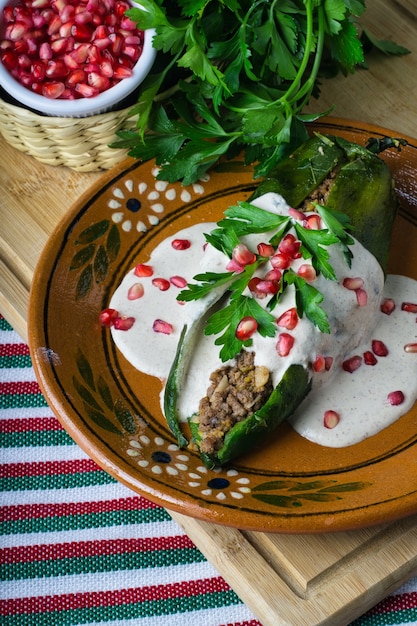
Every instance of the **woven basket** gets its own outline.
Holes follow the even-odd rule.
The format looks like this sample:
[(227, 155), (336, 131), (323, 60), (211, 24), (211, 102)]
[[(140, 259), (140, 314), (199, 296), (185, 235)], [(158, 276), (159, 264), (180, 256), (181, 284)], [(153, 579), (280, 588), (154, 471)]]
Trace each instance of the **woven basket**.
[(129, 117), (130, 107), (123, 109), (83, 118), (67, 118), (43, 116), (0, 99), (0, 132), (8, 143), (17, 149), (35, 158), (42, 163), (55, 166), (63, 165), (80, 172), (91, 172), (109, 169), (126, 157), (127, 151), (123, 149), (114, 149), (108, 147), (116, 138), (116, 132), (121, 129), (134, 128), (137, 117)]

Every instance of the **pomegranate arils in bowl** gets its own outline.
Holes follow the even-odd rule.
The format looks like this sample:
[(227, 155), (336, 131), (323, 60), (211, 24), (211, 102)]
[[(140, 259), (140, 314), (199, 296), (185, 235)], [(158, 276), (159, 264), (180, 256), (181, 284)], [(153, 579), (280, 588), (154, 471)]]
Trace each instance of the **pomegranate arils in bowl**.
[[(140, 83), (149, 71), (155, 57), (155, 50), (152, 46), (153, 31), (142, 31), (124, 14), (131, 6), (127, 0), (16, 0), (0, 0), (2, 26), (0, 30), (0, 81), (5, 90), (20, 103), (49, 115), (68, 116), (83, 116), (102, 112), (117, 104), (130, 94)], [(103, 103), (88, 104), (85, 112), (79, 100), (95, 99), (106, 94)], [(63, 102), (44, 106), (42, 98)], [(109, 95), (116, 87), (120, 89)]]

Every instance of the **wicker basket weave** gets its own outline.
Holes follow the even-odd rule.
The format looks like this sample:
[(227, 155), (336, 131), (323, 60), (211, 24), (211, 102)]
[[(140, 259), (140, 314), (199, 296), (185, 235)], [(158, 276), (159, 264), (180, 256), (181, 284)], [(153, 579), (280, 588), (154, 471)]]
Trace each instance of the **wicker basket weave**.
[(80, 172), (91, 172), (109, 169), (126, 157), (127, 151), (123, 149), (113, 149), (108, 147), (116, 138), (116, 132), (121, 129), (134, 128), (136, 121), (136, 117), (129, 117), (130, 107), (123, 109), (83, 118), (67, 118), (43, 116), (0, 99), (0, 132), (12, 146), (46, 164), (56, 166), (63, 165)]

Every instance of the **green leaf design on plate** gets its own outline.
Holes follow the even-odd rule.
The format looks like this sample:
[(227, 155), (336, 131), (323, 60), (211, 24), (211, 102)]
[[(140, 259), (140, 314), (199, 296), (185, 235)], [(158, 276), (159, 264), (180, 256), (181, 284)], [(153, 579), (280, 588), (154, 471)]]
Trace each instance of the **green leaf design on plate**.
[(108, 273), (109, 263), (108, 256), (106, 251), (104, 247), (100, 245), (97, 250), (94, 261), (94, 269), (95, 281), (97, 284), (102, 282), (106, 277)]
[(87, 295), (91, 288), (93, 283), (93, 268), (91, 264), (88, 264), (85, 268), (80, 275), (78, 281), (76, 288), (76, 299), (79, 300), (83, 298)]
[(83, 230), (79, 236), (75, 243), (78, 244), (87, 244), (96, 241), (105, 235), (110, 225), (110, 220), (105, 219), (90, 226)]
[(73, 383), (76, 390), (79, 395), (84, 401), (86, 403), (97, 410), (101, 411), (101, 406), (97, 402), (94, 397), (88, 389), (84, 385), (79, 382), (75, 376), (73, 378)]
[(89, 362), (81, 351), (78, 352), (76, 359), (77, 367), (80, 374), (83, 379), (92, 390), (96, 390), (95, 389), (94, 375), (91, 366)]
[(114, 261), (117, 257), (120, 250), (121, 241), (119, 232), (117, 227), (114, 223), (110, 229), (107, 237), (106, 244), (106, 248), (108, 259), (110, 263)]
[(84, 407), (86, 412), (88, 416), (95, 424), (104, 429), (115, 434), (122, 435), (122, 433), (102, 412), (95, 410), (90, 406), (84, 402)]
[(70, 265), (70, 270), (78, 269), (84, 266), (88, 262), (92, 259), (95, 251), (95, 244), (90, 244), (77, 252), (74, 256)]
[[(286, 480), (279, 480), (275, 481), (269, 481), (256, 486), (252, 490), (252, 496), (256, 499), (272, 506), (276, 506), (282, 508), (287, 508), (302, 507), (303, 501), (318, 502), (330, 502), (343, 499), (340, 494), (363, 490), (371, 486), (373, 483), (365, 482), (355, 482), (339, 483), (333, 480), (310, 481), (306, 482)], [(269, 492), (274, 491), (287, 492), (275, 494)]]
[(124, 429), (131, 434), (135, 434), (136, 430), (135, 418), (133, 414), (123, 403), (120, 399), (117, 399), (115, 403), (114, 409), (116, 417)]
[(103, 401), (107, 407), (111, 410), (113, 409), (113, 401), (110, 390), (107, 384), (102, 376), (99, 376), (97, 380), (97, 388), (100, 395)]
[[(74, 388), (81, 399), (87, 416), (97, 425), (110, 432), (122, 435), (126, 432), (133, 435), (136, 431), (136, 416), (119, 397), (114, 402), (113, 400), (110, 388), (104, 378), (100, 373), (95, 380), (93, 369), (89, 361), (80, 349), (76, 357), (77, 367), (83, 382), (73, 375), (73, 382)], [(123, 430), (118, 427), (115, 420), (119, 423)], [(114, 423), (111, 419), (111, 415), (115, 418)]]
[[(119, 253), (121, 245), (120, 234), (116, 225), (111, 223), (111, 221), (106, 219), (96, 223), (83, 230), (76, 240), (74, 245), (83, 245), (83, 247), (75, 253), (70, 264), (70, 270), (80, 269), (89, 263), (80, 274), (76, 288), (76, 299), (79, 300), (87, 296), (93, 286), (93, 283), (100, 284), (107, 278), (109, 271), (109, 266), (117, 257)], [(102, 238), (102, 242), (98, 241)]]

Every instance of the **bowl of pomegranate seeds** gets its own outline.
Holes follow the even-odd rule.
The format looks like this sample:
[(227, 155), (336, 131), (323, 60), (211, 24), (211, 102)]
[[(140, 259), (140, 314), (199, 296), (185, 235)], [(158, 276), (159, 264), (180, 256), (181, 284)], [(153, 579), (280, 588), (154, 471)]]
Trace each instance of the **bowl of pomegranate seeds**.
[(125, 14), (131, 5), (127, 0), (0, 0), (0, 84), (7, 94), (21, 105), (37, 112), (51, 116), (66, 117), (83, 117), (103, 113), (116, 107), (137, 89), (152, 67), (156, 52), (152, 45), (153, 30), (141, 31)]

